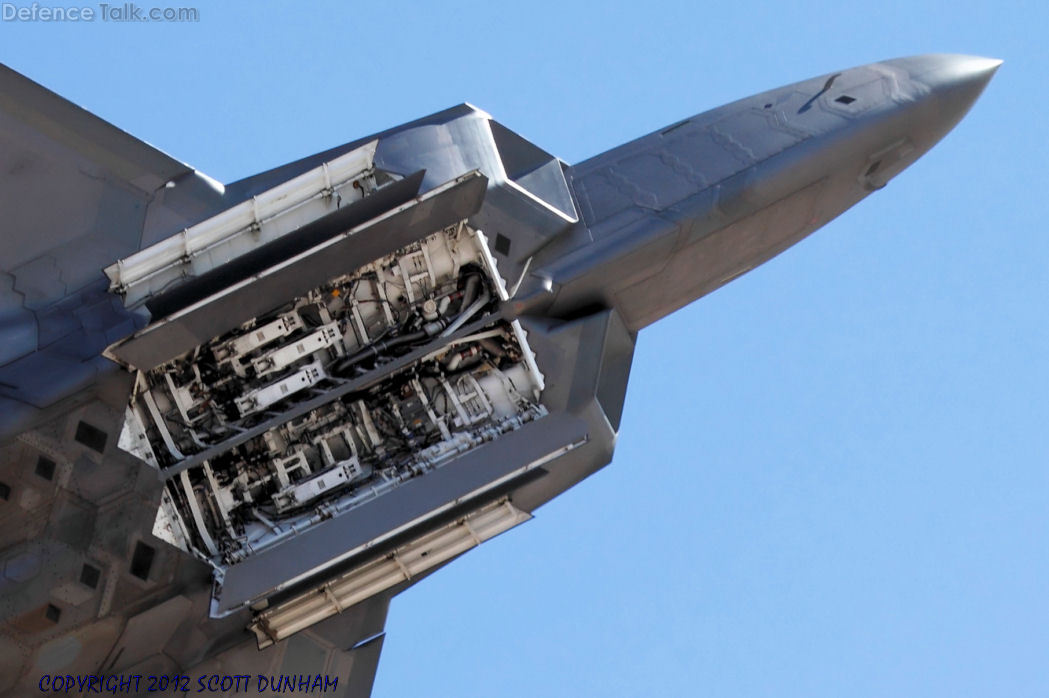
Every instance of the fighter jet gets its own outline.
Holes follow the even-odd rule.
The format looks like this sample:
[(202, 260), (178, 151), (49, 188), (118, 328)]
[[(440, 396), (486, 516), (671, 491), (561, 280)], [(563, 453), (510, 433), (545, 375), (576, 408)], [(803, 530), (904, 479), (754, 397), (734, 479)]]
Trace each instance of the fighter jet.
[(467, 103), (232, 183), (220, 183), (107, 123), (8, 68), (0, 69), (0, 523), (0, 694), (11, 696), (63, 691), (267, 693), (295, 688), (355, 697), (370, 694), (391, 598), (465, 552), (528, 519), (543, 504), (611, 461), (637, 332), (773, 257), (879, 189), (944, 137), (980, 95), (1001, 61), (959, 55), (924, 55), (843, 70), (751, 96), (674, 124), (571, 166)]

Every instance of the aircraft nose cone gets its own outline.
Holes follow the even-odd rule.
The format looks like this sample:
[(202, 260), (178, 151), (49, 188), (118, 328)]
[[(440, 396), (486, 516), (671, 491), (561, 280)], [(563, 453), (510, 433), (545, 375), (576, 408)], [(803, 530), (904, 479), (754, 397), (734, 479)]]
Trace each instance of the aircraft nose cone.
[(959, 120), (980, 95), (1001, 64), (1001, 60), (971, 56), (951, 55), (926, 57), (923, 62), (921, 71), (911, 76), (928, 86), (946, 105), (962, 112), (957, 115)]
[(980, 81), (985, 84), (1001, 64), (1002, 60), (976, 56), (952, 54), (929, 54), (889, 60), (889, 64), (905, 69), (913, 79), (919, 79), (928, 84)]
[(905, 70), (914, 82), (923, 86), (929, 91), (927, 97), (932, 108), (926, 112), (928, 120), (926, 124), (934, 141), (940, 138), (964, 117), (1001, 65), (1002, 60), (966, 55), (935, 54), (899, 59), (889, 62), (892, 66)]

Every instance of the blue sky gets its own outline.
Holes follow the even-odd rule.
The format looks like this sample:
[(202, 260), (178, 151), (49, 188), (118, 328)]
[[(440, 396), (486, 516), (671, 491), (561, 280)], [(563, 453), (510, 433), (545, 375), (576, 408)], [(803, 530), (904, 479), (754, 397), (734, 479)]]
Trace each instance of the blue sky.
[(363, 3), (202, 2), (194, 24), (0, 24), (0, 60), (221, 181), (229, 181), (467, 100), (570, 163), (708, 108), (761, 90), (841, 68), (914, 53), (959, 51), (1007, 61), (969, 116), (942, 143), (887, 187), (780, 257), (646, 330), (640, 335), (615, 462), (537, 512), (535, 520), (481, 547), (394, 600), (374, 696), (1046, 696), (1049, 692), (1049, 236), (1046, 232), (1047, 11), (1043, 3), (625, 3)]

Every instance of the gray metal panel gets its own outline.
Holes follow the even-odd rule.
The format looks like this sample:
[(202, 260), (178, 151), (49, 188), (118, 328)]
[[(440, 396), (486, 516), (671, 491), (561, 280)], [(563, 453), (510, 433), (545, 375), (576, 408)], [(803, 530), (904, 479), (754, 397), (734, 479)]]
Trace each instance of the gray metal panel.
[(607, 322), (601, 347), (600, 372), (596, 392), (596, 396), (613, 429), (618, 433), (621, 421), (630, 370), (635, 344), (635, 335), (629, 332), (621, 316), (617, 312), (611, 311)]
[(605, 309), (563, 323), (545, 318), (521, 318), (539, 367), (547, 380), (542, 402), (552, 411), (565, 411), (585, 421), (588, 429), (588, 443), (569, 453), (545, 470), (545, 474), (531, 482), (516, 484), (512, 496), (515, 505), (530, 511), (561, 493), (611, 461), (622, 411), (635, 338), (614, 309)]
[[(228, 184), (226, 188), (226, 196), (231, 205), (244, 200), (273, 187), (369, 142), (375, 140), (385, 141), (401, 133), (427, 126), (437, 126), (465, 118), (483, 118), (484, 114), (471, 105), (464, 103), (418, 119), (326, 150)], [(381, 169), (406, 176), (420, 168), (420, 158), (414, 157), (406, 162), (377, 156), (376, 165)]]
[(588, 403), (596, 399), (614, 431), (618, 431), (636, 337), (628, 331), (622, 318), (615, 309), (604, 309), (566, 322), (560, 322), (537, 318), (521, 318), (522, 325), (527, 332), (529, 343), (535, 353), (538, 367), (545, 377), (546, 386), (542, 402), (551, 410), (565, 410), (576, 414)]
[(341, 693), (341, 698), (368, 698), (371, 694), (385, 635), (380, 635), (350, 650), (352, 665), (349, 673), (346, 678), (348, 686), (345, 693)]
[(307, 571), (325, 564), (340, 553), (366, 544), (408, 522), (424, 516), (445, 504), (452, 502), (566, 445), (577, 443), (587, 438), (588, 431), (583, 421), (564, 413), (554, 413), (528, 424), (450, 462), (423, 477), (415, 478), (383, 496), (318, 525), (299, 535), (228, 568), (219, 594), (217, 612), (223, 613), (265, 595), (277, 586)]
[(350, 607), (338, 614), (322, 621), (309, 628), (309, 633), (338, 648), (350, 649), (364, 643), (382, 633), (387, 618), (391, 594), (385, 593), (372, 597)]
[(226, 288), (310, 249), (339, 234), (364, 224), (397, 207), (405, 204), (418, 195), (424, 172), (420, 171), (410, 176), (384, 186), (362, 199), (353, 202), (302, 226), (296, 230), (262, 245), (257, 245), (250, 251), (198, 277), (184, 281), (148, 299), (146, 303), (152, 318), (163, 318), (221, 291)]
[(191, 607), (191, 601), (184, 596), (178, 595), (158, 604), (129, 619), (119, 641), (110, 652), (107, 663), (111, 670), (119, 671), (131, 667), (150, 656), (161, 652), (176, 630)]
[(147, 370), (173, 358), (320, 285), (329, 279), (370, 262), (426, 235), (470, 216), (479, 209), (483, 200), (487, 179), (476, 172), (472, 172), (437, 188), (413, 201), (336, 237), (146, 328), (128, 339), (109, 347), (107, 355), (136, 368)]

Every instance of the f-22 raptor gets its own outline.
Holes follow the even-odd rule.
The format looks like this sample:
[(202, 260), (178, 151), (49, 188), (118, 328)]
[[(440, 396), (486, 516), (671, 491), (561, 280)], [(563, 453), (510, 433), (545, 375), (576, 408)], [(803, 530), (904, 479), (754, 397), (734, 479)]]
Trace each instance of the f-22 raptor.
[(780, 253), (880, 188), (937, 143), (968, 111), (999, 66), (997, 59), (926, 54), (843, 70), (755, 95), (682, 121), (570, 166), (470, 105), (459, 106), (229, 184), (220, 184), (6, 68), (0, 70), (0, 543), (0, 694), (11, 696), (99, 689), (126, 694), (196, 690), (267, 692), (335, 683), (338, 696), (367, 696), (372, 689), (390, 598), (468, 550), (529, 518), (538, 507), (611, 461), (637, 332)]

